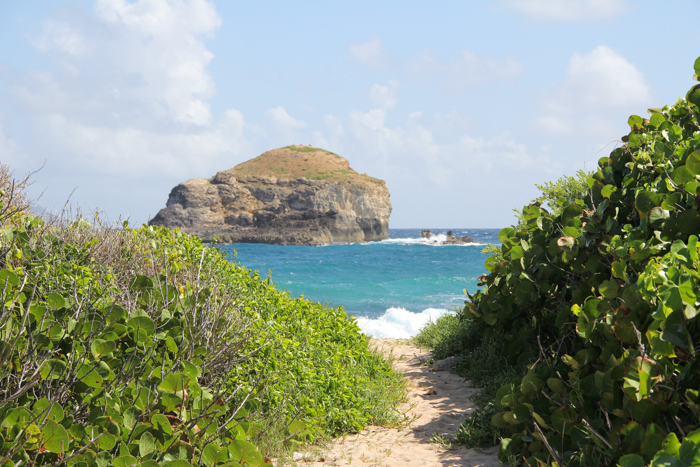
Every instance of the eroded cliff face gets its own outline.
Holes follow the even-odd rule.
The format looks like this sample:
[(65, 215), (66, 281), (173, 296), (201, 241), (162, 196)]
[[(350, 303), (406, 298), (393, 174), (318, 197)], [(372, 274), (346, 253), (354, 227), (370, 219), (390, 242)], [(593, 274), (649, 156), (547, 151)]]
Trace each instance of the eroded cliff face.
[(318, 244), (375, 241), (388, 238), (388, 224), (391, 208), (389, 193), (383, 181), (359, 174), (350, 168), (347, 160), (330, 152), (305, 146), (292, 146), (269, 151), (232, 169), (219, 172), (210, 179), (196, 178), (177, 185), (171, 192), (166, 205), (148, 224), (175, 228), (196, 235), (206, 241), (216, 240), (220, 243)]

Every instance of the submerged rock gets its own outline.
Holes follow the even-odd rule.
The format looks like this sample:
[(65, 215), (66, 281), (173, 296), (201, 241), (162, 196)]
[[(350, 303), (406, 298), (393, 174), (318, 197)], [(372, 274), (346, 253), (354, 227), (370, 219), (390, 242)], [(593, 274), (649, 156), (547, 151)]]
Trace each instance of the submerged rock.
[(231, 169), (219, 172), (210, 179), (196, 178), (177, 185), (171, 192), (165, 208), (149, 221), (149, 225), (162, 225), (196, 235), (206, 242), (231, 243), (315, 244), (376, 241), (388, 238), (388, 223), (391, 210), (390, 196), (384, 181), (360, 174), (351, 169), (347, 160), (335, 154), (318, 148), (294, 145), (269, 151)]

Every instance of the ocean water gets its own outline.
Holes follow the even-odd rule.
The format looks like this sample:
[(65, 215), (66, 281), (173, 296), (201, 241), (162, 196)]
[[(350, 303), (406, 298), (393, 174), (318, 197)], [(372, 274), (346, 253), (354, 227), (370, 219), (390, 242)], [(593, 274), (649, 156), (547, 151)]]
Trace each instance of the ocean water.
[(487, 255), (480, 252), (487, 243), (498, 244), (498, 229), (451, 229), (456, 236), (472, 236), (477, 243), (464, 245), (447, 245), (443, 243), (448, 229), (431, 229), (436, 235), (429, 239), (422, 239), (419, 234), (421, 229), (390, 229), (390, 239), (378, 242), (313, 246), (303, 246), (252, 244), (234, 244), (220, 246), (230, 259), (260, 273), (264, 278), (269, 274), (277, 287), (285, 290), (295, 297), (303, 296), (308, 299), (337, 307), (356, 317), (363, 332), (374, 337), (406, 338), (414, 335), (429, 321), (444, 313), (450, 313), (463, 306), (466, 299), (463, 288), (473, 294), (477, 289), (478, 277), (485, 273), (484, 262)]

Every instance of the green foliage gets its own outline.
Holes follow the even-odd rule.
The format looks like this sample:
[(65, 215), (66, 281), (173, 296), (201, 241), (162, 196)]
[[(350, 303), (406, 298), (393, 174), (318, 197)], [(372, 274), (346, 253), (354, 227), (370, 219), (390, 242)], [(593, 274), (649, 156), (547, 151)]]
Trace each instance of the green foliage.
[[(368, 349), (367, 339), (344, 313), (301, 299), (292, 299), (255, 274), (228, 261), (219, 251), (177, 231), (150, 227), (133, 230), (125, 223), (121, 229), (98, 227), (84, 220), (48, 223), (14, 209), (0, 223), (0, 465), (208, 465), (270, 465), (265, 455), (284, 456), (284, 451), (315, 438), (359, 429), (368, 423), (391, 424), (401, 419), (395, 407), (403, 396), (403, 382), (384, 360)], [(0, 211), (11, 203), (6, 194), (0, 194)]]
[[(700, 282), (700, 253), (697, 235), (700, 231), (700, 125), (700, 84), (673, 106), (650, 110), (650, 119), (633, 116), (628, 120), (632, 131), (622, 139), (626, 144), (599, 160), (599, 170), (587, 178), (588, 196), (545, 199), (551, 211), (537, 203), (524, 207), (520, 225), (500, 231), (501, 257), (490, 257), (485, 264), (490, 273), (482, 278), (484, 286), (465, 307), (485, 341), (492, 337), (502, 343), (507, 361), (514, 369), (527, 364), (527, 368), (496, 391), (497, 411), (490, 420), (502, 436), (500, 460), (528, 465), (645, 465), (695, 465), (698, 452), (700, 361), (697, 348), (700, 343), (698, 315)], [(543, 186), (557, 194), (556, 184)], [(687, 444), (683, 451), (668, 446)]]
[(563, 176), (553, 182), (546, 182), (541, 185), (536, 183), (536, 187), (541, 191), (541, 195), (534, 199), (531, 204), (538, 204), (546, 206), (552, 214), (559, 214), (567, 205), (576, 200), (585, 198), (589, 194), (590, 190), (586, 180), (592, 175), (592, 172), (588, 172), (580, 169), (575, 176)]

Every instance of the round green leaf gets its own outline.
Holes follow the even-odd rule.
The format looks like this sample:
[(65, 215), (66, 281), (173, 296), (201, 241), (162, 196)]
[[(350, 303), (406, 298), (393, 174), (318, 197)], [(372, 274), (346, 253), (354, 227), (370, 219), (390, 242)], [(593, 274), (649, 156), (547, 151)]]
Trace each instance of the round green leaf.
[(646, 464), (643, 457), (637, 454), (628, 454), (622, 457), (621, 457), (618, 463), (619, 467), (644, 467)]
[(661, 207), (654, 207), (649, 213), (649, 222), (657, 228), (661, 226), (665, 220), (669, 218), (669, 212)]
[(153, 436), (149, 431), (144, 432), (139, 441), (139, 453), (142, 458), (146, 456), (155, 450), (155, 440)]
[(689, 182), (695, 180), (695, 175), (685, 166), (680, 166), (675, 169), (672, 173), (670, 178), (678, 185), (684, 185)]
[(664, 200), (661, 205), (662, 208), (671, 211), (676, 209), (676, 205), (680, 203), (682, 199), (681, 193), (676, 192), (668, 195)]
[(7, 270), (0, 270), (0, 288), (4, 287), (6, 283), (13, 286), (20, 286), (20, 281), (18, 277), (14, 272)]
[(229, 459), (229, 454), (226, 448), (220, 447), (213, 444), (208, 444), (202, 452), (202, 456), (204, 461), (206, 465), (210, 466), (214, 466), (224, 462)]
[(33, 408), (33, 412), (38, 415), (43, 419), (45, 414), (48, 413), (48, 419), (60, 422), (65, 416), (64, 410), (58, 402), (52, 402), (44, 397), (36, 402)]
[(685, 165), (686, 169), (693, 175), (697, 175), (700, 174), (700, 151), (694, 151), (687, 157)]
[(156, 414), (151, 417), (151, 422), (154, 428), (168, 435), (172, 434), (173, 430), (168, 418), (161, 414)]
[(128, 328), (144, 330), (150, 337), (155, 331), (155, 326), (153, 321), (149, 317), (145, 316), (137, 316), (130, 319), (127, 324)]
[(257, 466), (263, 463), (263, 459), (257, 448), (248, 441), (238, 439), (233, 441), (228, 447), (230, 453), (233, 459), (243, 464), (247, 463), (251, 466)]
[(686, 99), (687, 101), (697, 106), (700, 106), (700, 85), (696, 85), (687, 92)]
[(635, 208), (641, 213), (647, 213), (655, 207), (660, 205), (663, 199), (663, 195), (649, 191), (640, 191), (637, 195), (635, 201)]
[(46, 303), (49, 308), (56, 310), (62, 308), (66, 306), (66, 302), (64, 298), (56, 292), (50, 294), (46, 299)]
[(50, 420), (41, 428), (41, 434), (42, 438), (41, 443), (41, 447), (46, 450), (53, 453), (63, 453), (68, 449), (70, 441), (69, 435), (65, 428), (52, 420)]
[(700, 232), (700, 215), (697, 210), (691, 209), (687, 209), (682, 212), (678, 214), (677, 220), (677, 224), (678, 230), (687, 235), (696, 234)]
[(41, 376), (43, 380), (50, 379), (59, 379), (66, 368), (66, 363), (61, 360), (53, 359), (49, 359), (43, 366), (41, 372)]
[(560, 432), (564, 432), (570, 429), (574, 424), (578, 423), (578, 416), (575, 410), (571, 408), (565, 407), (567, 408), (560, 408), (554, 411), (552, 415), (552, 425), (556, 430)]
[(161, 382), (158, 387), (163, 390), (169, 393), (176, 393), (184, 390), (188, 385), (190, 380), (189, 376), (183, 373), (170, 373)]
[(113, 341), (106, 341), (102, 339), (94, 339), (91, 344), (91, 350), (92, 354), (95, 358), (99, 358), (103, 355), (108, 354), (112, 352), (116, 349), (116, 343)]
[(130, 467), (137, 464), (137, 460), (134, 456), (128, 455), (123, 455), (118, 457), (113, 460), (113, 467)]
[(499, 240), (503, 243), (506, 243), (509, 238), (514, 236), (515, 235), (515, 231), (511, 228), (505, 228), (500, 231), (498, 236)]
[(107, 432), (103, 432), (97, 441), (97, 445), (103, 450), (107, 451), (113, 449), (116, 444), (117, 440), (116, 436), (111, 434)]

